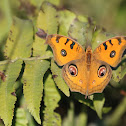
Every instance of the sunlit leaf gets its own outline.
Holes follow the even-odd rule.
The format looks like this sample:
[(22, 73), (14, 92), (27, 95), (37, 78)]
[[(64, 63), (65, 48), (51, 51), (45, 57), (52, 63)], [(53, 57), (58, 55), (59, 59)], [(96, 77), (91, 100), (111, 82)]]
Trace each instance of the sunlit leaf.
[(62, 10), (64, 11), (59, 11), (58, 14), (59, 30), (58, 34), (68, 36), (68, 32), (69, 28), (76, 16), (73, 12), (66, 10)]
[(51, 63), (51, 69), (54, 80), (59, 89), (67, 96), (70, 96), (69, 88), (67, 84), (65, 82), (62, 77), (62, 69), (59, 67), (58, 66), (54, 61), (52, 58)]
[(23, 76), (23, 83), (24, 95), (27, 105), (27, 107), (36, 120), (39, 124), (41, 123), (40, 118), (40, 114), (39, 116), (40, 110), (40, 103), (42, 99), (43, 87), (43, 77), (45, 73), (49, 67), (49, 63), (50, 64), (47, 60), (40, 60), (42, 59), (38, 60), (37, 59), (35, 60), (27, 60), (23, 61), (25, 62), (25, 70)]
[(10, 28), (12, 21), (12, 16), (11, 18), (12, 15), (10, 9), (9, 0), (1, 0), (0, 3), (0, 45), (2, 41), (3, 43), (3, 39), (5, 42), (5, 38), (6, 38)]
[(68, 33), (70, 37), (71, 37), (81, 44), (82, 45), (84, 46), (86, 42), (86, 40), (87, 40), (85, 35), (87, 31), (88, 27), (88, 22), (82, 22), (77, 19), (74, 19), (73, 23), (70, 25)]
[(15, 61), (4, 61), (0, 62), (0, 72), (3, 73), (3, 78), (1, 75), (0, 91), (0, 116), (3, 120), (6, 126), (11, 126), (13, 115), (14, 110), (14, 106), (16, 99), (14, 86), (15, 82), (18, 77), (21, 70), (22, 64), (22, 60), (19, 60)]
[(6, 44), (4, 52), (5, 52), (5, 56), (11, 59), (22, 58), (30, 57), (31, 55), (31, 51), (33, 39), (33, 27), (32, 22), (31, 22), (28, 20), (22, 20), (18, 18), (15, 17), (13, 20), (13, 24), (12, 24)]
[[(57, 22), (57, 13), (55, 8), (50, 3), (44, 2), (42, 5), (42, 10), (40, 10), (37, 20), (37, 25), (36, 27), (45, 31), (45, 33), (50, 34), (56, 34), (57, 32), (58, 23)], [(48, 46), (49, 45), (45, 45), (45, 41), (47, 41), (43, 38), (41, 38), (36, 35), (35, 36), (35, 42), (33, 44), (33, 55), (36, 56), (44, 56), (42, 55), (52, 56), (52, 55), (51, 51), (47, 48)]]

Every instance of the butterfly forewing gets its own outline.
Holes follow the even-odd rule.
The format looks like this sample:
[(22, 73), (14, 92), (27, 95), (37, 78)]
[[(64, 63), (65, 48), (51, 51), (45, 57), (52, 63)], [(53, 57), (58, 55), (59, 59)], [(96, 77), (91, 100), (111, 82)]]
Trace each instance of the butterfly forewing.
[(83, 54), (84, 56), (85, 52), (81, 45), (74, 40), (64, 36), (58, 35), (48, 35), (47, 38), (46, 43), (50, 45), (53, 51), (54, 55), (54, 59), (57, 63), (60, 67), (61, 66), (71, 61), (76, 59), (80, 59), (82, 56)]
[(110, 66), (115, 67), (120, 63), (122, 56), (123, 53), (126, 48), (126, 37), (116, 37), (112, 38), (104, 42), (97, 47), (94, 51), (95, 58), (100, 60), (104, 61), (110, 65)]

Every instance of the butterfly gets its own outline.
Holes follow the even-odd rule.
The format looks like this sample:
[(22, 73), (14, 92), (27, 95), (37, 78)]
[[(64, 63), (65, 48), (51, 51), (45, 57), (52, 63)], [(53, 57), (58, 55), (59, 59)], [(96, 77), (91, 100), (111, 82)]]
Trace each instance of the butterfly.
[(81, 92), (79, 93), (86, 95), (84, 96), (88, 96), (95, 93), (102, 93), (105, 87), (106, 87), (110, 80), (112, 76), (112, 68), (110, 67), (116, 67), (121, 61), (122, 55), (124, 51), (126, 48), (126, 37), (114, 37), (109, 39), (102, 43), (101, 43), (93, 52), (91, 47), (89, 45), (86, 50), (86, 52), (84, 49), (79, 43), (72, 39), (68, 37), (56, 34), (52, 34), (47, 36), (46, 43), (47, 44), (52, 48), (55, 62), (60, 66), (64, 66), (62, 68), (62, 76), (65, 81), (69, 87), (71, 91), (76, 92)]

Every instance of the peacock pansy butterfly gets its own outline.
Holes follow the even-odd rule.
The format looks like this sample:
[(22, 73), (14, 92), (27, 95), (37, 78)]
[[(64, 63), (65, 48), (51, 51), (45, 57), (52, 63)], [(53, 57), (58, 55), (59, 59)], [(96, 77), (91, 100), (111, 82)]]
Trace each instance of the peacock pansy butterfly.
[(92, 52), (92, 50), (90, 46), (87, 47), (86, 52), (83, 48), (79, 43), (72, 39), (68, 37), (60, 35), (54, 34), (52, 35), (48, 35), (46, 41), (47, 44), (49, 44), (53, 51), (54, 57), (55, 62), (60, 66), (63, 66), (62, 71), (62, 76), (65, 81), (69, 87), (71, 91), (78, 92), (79, 92), (87, 96), (92, 94), (95, 93), (101, 93), (109, 82), (111, 78), (112, 74), (112, 70), (111, 67), (115, 67), (120, 63), (122, 56), (123, 53), (126, 48), (126, 37), (114, 37), (102, 43)]

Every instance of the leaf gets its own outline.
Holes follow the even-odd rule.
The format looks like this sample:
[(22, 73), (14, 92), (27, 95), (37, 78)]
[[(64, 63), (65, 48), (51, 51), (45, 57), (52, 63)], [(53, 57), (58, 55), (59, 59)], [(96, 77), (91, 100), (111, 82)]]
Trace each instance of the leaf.
[(69, 36), (76, 40), (78, 42), (82, 45), (85, 45), (86, 43), (86, 35), (85, 35), (87, 31), (89, 24), (88, 26), (88, 22), (82, 22), (77, 19), (74, 19), (73, 23), (71, 24), (68, 32)]
[(44, 112), (44, 119), (43, 126), (60, 126), (61, 124), (61, 119), (60, 115), (54, 112), (54, 111), (58, 106), (58, 102), (60, 101), (61, 97), (55, 84), (52, 78), (52, 76), (53, 75), (49, 74), (46, 79), (45, 81), (44, 88), (45, 94), (44, 101), (45, 107), (46, 105)]
[[(35, 36), (35, 42), (33, 44), (33, 56), (37, 56), (42, 57), (40, 56), (48, 57), (52, 57), (53, 55), (51, 51), (51, 49), (48, 49), (48, 45), (43, 44), (45, 43), (45, 39), (43, 39), (39, 37), (36, 35)], [(49, 48), (50, 48), (50, 47), (49, 46)]]
[(43, 126), (61, 126), (61, 118), (59, 114), (55, 112), (52, 112), (51, 110), (51, 112), (46, 109), (48, 108), (45, 108), (44, 115), (44, 119)]
[(10, 8), (9, 1), (7, 0), (1, 0), (0, 3), (0, 45), (1, 43), (1, 42), (5, 41), (5, 37), (6, 38), (10, 28), (12, 21), (11, 13)]
[(12, 24), (6, 44), (4, 52), (5, 52), (5, 56), (11, 59), (23, 58), (30, 57), (31, 55), (31, 51), (33, 40), (33, 27), (32, 22), (31, 22), (28, 20), (22, 20), (18, 18), (15, 17), (13, 20), (13, 24)]
[(60, 0), (30, 0), (30, 2), (36, 6), (38, 6), (40, 9), (41, 3), (45, 2), (45, 1), (57, 6), (60, 4)]
[(58, 34), (68, 36), (68, 32), (69, 28), (76, 16), (73, 12), (66, 10), (62, 10), (64, 11), (59, 11), (58, 14), (59, 30)]
[(122, 64), (121, 71), (121, 80), (126, 74), (126, 62)]
[(103, 113), (108, 113), (111, 109), (112, 111), (112, 107), (103, 107)]
[(37, 28), (43, 29), (46, 33), (50, 34), (54, 34), (57, 33), (58, 24), (57, 19), (57, 12), (53, 5), (47, 2), (44, 2), (42, 5), (41, 9), (43, 10), (41, 11), (40, 11), (37, 21)]
[(16, 117), (15, 126), (27, 126), (28, 125), (28, 121), (26, 115), (25, 109), (22, 108), (18, 108), (16, 111)]
[[(57, 13), (55, 7), (54, 9), (53, 5), (47, 2), (44, 2), (42, 5), (42, 10), (40, 10), (37, 20), (37, 25), (36, 27), (45, 31), (46, 33), (51, 34), (56, 34), (57, 32), (58, 24), (57, 20), (56, 16), (57, 18)], [(46, 40), (37, 36), (36, 34), (35, 36), (35, 42), (33, 44), (33, 55), (36, 56), (42, 56), (44, 55), (52, 57), (52, 53), (53, 52), (49, 51), (52, 50), (47, 47), (49, 46), (44, 44)]]
[(112, 71), (112, 78), (115, 82), (119, 82), (120, 81), (122, 77), (121, 76), (121, 66), (119, 66), (119, 67)]
[(60, 3), (60, 0), (46, 0), (52, 4), (56, 5), (57, 7)]
[(100, 44), (110, 38), (114, 37), (116, 35), (108, 33), (103, 30), (104, 29), (98, 28), (96, 26), (95, 31), (93, 34), (92, 39), (92, 50), (96, 49), (98, 46)]
[(67, 84), (65, 82), (62, 77), (62, 69), (58, 67), (58, 66), (54, 61), (52, 58), (51, 63), (51, 70), (53, 77), (54, 80), (59, 89), (67, 96), (69, 97), (70, 95), (69, 88)]
[(94, 98), (93, 103), (96, 111), (100, 119), (102, 119), (102, 116), (103, 106), (105, 102), (105, 99), (103, 93), (99, 93), (101, 94), (94, 94)]
[(0, 72), (2, 72), (4, 77), (4, 79), (1, 75), (0, 91), (0, 114), (1, 120), (2, 118), (6, 126), (11, 126), (13, 116), (14, 106), (16, 100), (14, 86), (15, 82), (18, 77), (21, 70), (22, 64), (22, 60), (18, 60), (14, 61), (1, 61), (0, 64)]
[(86, 22), (88, 23), (88, 19), (89, 20), (87, 16), (79, 15), (78, 14), (77, 18), (79, 21), (85, 23), (83, 22), (87, 23)]
[(93, 101), (89, 99), (85, 99), (85, 96), (82, 94), (74, 92), (72, 92), (72, 96), (79, 101), (79, 102), (84, 104), (88, 106), (92, 109), (95, 110), (94, 106), (93, 105)]
[(25, 70), (23, 76), (23, 83), (24, 95), (27, 105), (27, 107), (31, 113), (34, 117), (36, 121), (40, 124), (41, 124), (40, 115), (39, 117), (40, 109), (40, 103), (42, 98), (43, 88), (43, 77), (45, 73), (49, 67), (49, 61), (45, 60), (37, 59), (39, 60), (35, 59), (37, 60), (27, 60), (23, 61), (25, 62)]

